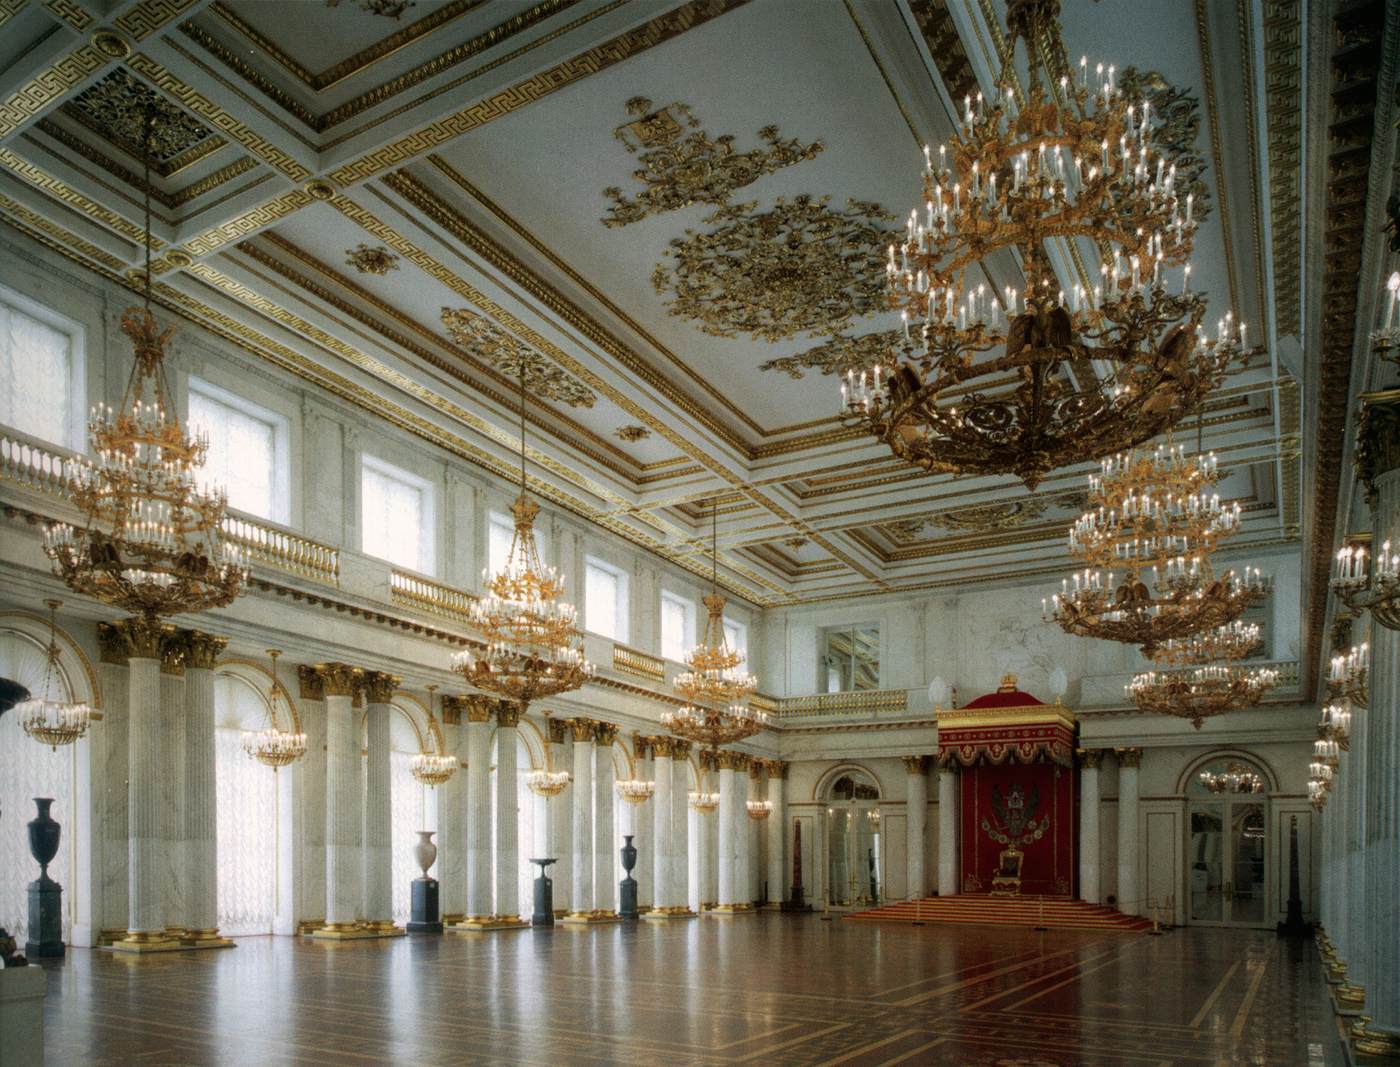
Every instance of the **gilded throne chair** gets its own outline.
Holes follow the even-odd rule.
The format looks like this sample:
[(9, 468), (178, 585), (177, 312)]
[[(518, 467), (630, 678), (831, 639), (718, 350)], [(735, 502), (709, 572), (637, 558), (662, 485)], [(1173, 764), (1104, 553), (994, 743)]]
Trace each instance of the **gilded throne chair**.
[(1020, 850), (1010, 846), (999, 854), (997, 871), (992, 880), (990, 892), (995, 895), (1019, 895), (1021, 890), (1021, 872), (1024, 855)]

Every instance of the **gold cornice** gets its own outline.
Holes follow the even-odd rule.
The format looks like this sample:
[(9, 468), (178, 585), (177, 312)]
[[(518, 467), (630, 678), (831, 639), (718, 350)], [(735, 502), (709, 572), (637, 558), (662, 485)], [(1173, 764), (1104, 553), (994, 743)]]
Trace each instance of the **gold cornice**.
[(1274, 272), (1273, 298), (1278, 332), (1283, 335), (1298, 335), (1302, 329), (1298, 273), (1301, 254), (1302, 54), (1301, 0), (1263, 0), (1263, 34), (1268, 153), (1269, 201)]
[(0, 192), (0, 206), (3, 210), (5, 220), (44, 245), (64, 252), (70, 258), (84, 266), (91, 266), (88, 262), (75, 256), (74, 252), (79, 252), (104, 268), (111, 274), (125, 270), (127, 263), (118, 257), (72, 233)]
[[(1247, 117), (1247, 137), (1249, 152), (1250, 230), (1254, 240), (1253, 256), (1256, 290), (1260, 308), (1266, 308), (1269, 292), (1265, 283), (1264, 265), (1266, 261), (1260, 206), (1260, 179), (1261, 174), (1258, 129), (1255, 101), (1255, 81), (1253, 67), (1255, 49), (1251, 3), (1247, 0), (1236, 0), (1236, 14), (1239, 34), (1242, 45), (1240, 49), (1244, 112)], [(1231, 240), (1227, 230), (1223, 236), (1227, 243)], [(1241, 305), (1235, 304), (1239, 314), (1244, 314)], [(1274, 118), (1269, 115), (1270, 124)]]
[(1053, 704), (1045, 704), (1008, 707), (965, 709), (936, 709), (936, 719), (940, 729), (958, 729), (976, 727), (1008, 727), (1047, 724), (1062, 725), (1072, 730), (1076, 722), (1074, 711), (1057, 701)]

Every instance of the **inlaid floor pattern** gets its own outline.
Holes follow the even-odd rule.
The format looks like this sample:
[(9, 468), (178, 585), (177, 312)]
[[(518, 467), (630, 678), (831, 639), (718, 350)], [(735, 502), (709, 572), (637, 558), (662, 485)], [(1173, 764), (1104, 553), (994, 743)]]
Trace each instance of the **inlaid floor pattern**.
[(1313, 945), (1253, 932), (1185, 928), (1157, 937), (1086, 931), (833, 922), (767, 913), (748, 917), (335, 943), (268, 937), (240, 939), (235, 950), (130, 957), (79, 949), (51, 967), (46, 1012), (49, 1064), (507, 1064), (824, 1065), (937, 1064), (1009, 1067), (1340, 1064), (1340, 1048)]

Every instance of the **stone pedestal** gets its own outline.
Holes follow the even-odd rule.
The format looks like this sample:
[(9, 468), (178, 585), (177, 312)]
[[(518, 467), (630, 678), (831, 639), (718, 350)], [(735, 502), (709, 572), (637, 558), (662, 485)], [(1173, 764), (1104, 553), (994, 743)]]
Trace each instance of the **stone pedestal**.
[(411, 882), (411, 917), (406, 927), (407, 933), (443, 933), (444, 927), (440, 917), (439, 902), (439, 881), (426, 877), (421, 877)]
[(44, 1061), (43, 1004), (47, 989), (47, 972), (39, 966), (0, 968), (0, 1065), (41, 1065)]
[(625, 920), (636, 920), (638, 916), (638, 885), (631, 873), (636, 864), (638, 852), (633, 843), (634, 835), (626, 835), (620, 856), (625, 875), (619, 885), (619, 916)]
[(532, 925), (536, 927), (549, 927), (554, 925), (553, 902), (553, 881), (548, 875), (548, 867), (556, 862), (556, 858), (532, 858), (529, 862), (539, 865), (540, 873), (535, 879), (533, 885), (533, 904)]

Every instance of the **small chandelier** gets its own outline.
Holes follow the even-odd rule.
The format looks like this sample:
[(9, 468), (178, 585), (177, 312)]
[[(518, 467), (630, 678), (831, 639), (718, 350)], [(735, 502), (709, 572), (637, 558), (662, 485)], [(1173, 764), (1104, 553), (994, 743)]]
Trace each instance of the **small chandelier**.
[[(242, 732), (242, 744), (245, 752), (258, 761), (276, 770), (301, 758), (307, 752), (307, 737), (299, 728), (299, 722), (289, 696), (277, 678), (277, 659), (281, 654), (280, 650), (270, 649), (266, 651), (272, 661), (272, 681), (267, 726), (260, 730)], [(277, 709), (279, 698), (284, 705), (291, 730), (284, 731), (279, 727)]]
[(436, 743), (437, 752), (426, 750), (414, 755), (410, 762), (410, 773), (414, 779), (429, 787), (437, 787), (450, 779), (458, 767), (458, 757), (454, 754), (447, 754), (444, 735), (433, 711), (434, 695), (437, 686), (431, 684), (426, 687), (428, 692), (428, 703), (427, 716), (430, 736)]
[(1386, 314), (1383, 327), (1371, 333), (1371, 342), (1373, 350), (1380, 358), (1400, 363), (1400, 324), (1397, 324), (1397, 305), (1400, 305), (1400, 271), (1395, 271), (1388, 277), (1386, 285), (1387, 293)]
[(1369, 674), (1370, 654), (1369, 643), (1365, 642), (1359, 645), (1352, 646), (1345, 652), (1334, 655), (1330, 662), (1327, 683), (1331, 693), (1344, 698), (1354, 705), (1363, 709), (1369, 708)]
[(207, 437), (186, 435), (175, 410), (163, 367), (171, 330), (162, 330), (151, 313), (151, 265), (150, 150), (153, 115), (148, 109), (145, 124), (145, 208), (146, 264), (143, 307), (128, 307), (120, 323), (135, 349), (135, 362), (118, 410), (100, 404), (93, 409), (89, 430), (97, 460), (76, 460), (70, 473), (74, 486), (72, 501), (87, 518), (82, 530), (61, 522), (46, 528), (45, 553), (54, 561), (55, 571), (74, 591), (148, 619), (226, 606), (238, 596), (250, 578), (237, 547), (224, 539), (227, 493), (201, 485), (197, 474), (207, 458)]
[(717, 592), (717, 502), (712, 505), (712, 592), (703, 598), (708, 615), (703, 638), (685, 655), (687, 670), (674, 677), (674, 686), (687, 703), (678, 710), (669, 709), (661, 714), (661, 723), (673, 733), (713, 749), (751, 736), (767, 725), (767, 715), (747, 706), (748, 697), (757, 689), (757, 679), (744, 669), (745, 654), (728, 646), (723, 617), (726, 598)]
[(1177, 666), (1240, 661), (1258, 653), (1262, 647), (1259, 624), (1237, 620), (1223, 626), (1183, 638), (1174, 638), (1163, 641), (1154, 654), (1154, 662), (1168, 666)]
[(638, 805), (644, 803), (654, 795), (655, 785), (654, 781), (635, 779), (626, 779), (615, 782), (616, 793), (626, 802)]
[(1277, 670), (1265, 667), (1248, 668), (1232, 665), (1204, 665), (1173, 670), (1151, 671), (1138, 674), (1124, 688), (1140, 710), (1189, 719), (1198, 730), (1206, 718), (1258, 704), (1265, 693), (1277, 683)]
[(1212, 793), (1255, 794), (1264, 792), (1264, 780), (1249, 764), (1233, 760), (1228, 762), (1224, 771), (1218, 772), (1206, 770), (1199, 773), (1199, 781)]
[(762, 799), (764, 800), (749, 800), (745, 803), (748, 817), (757, 821), (766, 820), (772, 812), (773, 806), (770, 800)]
[(1320, 729), (1325, 731), (1335, 740), (1343, 751), (1349, 750), (1349, 743), (1353, 712), (1351, 703), (1347, 699), (1329, 701), (1321, 710)]
[(14, 710), (26, 734), (54, 750), (60, 745), (71, 744), (84, 735), (91, 720), (92, 710), (86, 703), (61, 699), (54, 691), (54, 684), (64, 685), (59, 662), (59, 649), (56, 638), (56, 612), (62, 602), (56, 599), (48, 599), (44, 602), (49, 609), (49, 641), (45, 649), (45, 670), (40, 696), (30, 698), (18, 704)]
[(688, 795), (689, 804), (693, 809), (702, 814), (706, 814), (715, 811), (719, 804), (720, 798), (718, 792), (709, 792), (703, 791), (691, 791)]
[(577, 629), (577, 609), (561, 600), (565, 579), (553, 568), (546, 568), (540, 559), (533, 528), (539, 509), (526, 493), (525, 364), (520, 365), (520, 495), (513, 504), (514, 530), (507, 558), (501, 570), (493, 576), (485, 571), (487, 593), (470, 607), (470, 623), (484, 637), (485, 649), (466, 648), (452, 655), (452, 666), (473, 686), (517, 702), (523, 709), (536, 700), (579, 688), (591, 678), (594, 667), (583, 657), (583, 638)]
[(1315, 811), (1321, 812), (1325, 808), (1329, 786), (1327, 782), (1315, 777), (1310, 777), (1307, 784), (1307, 794), (1309, 802)]
[[(1177, 155), (1152, 140), (1158, 119), (1147, 102), (1130, 102), (1117, 85), (1115, 67), (1097, 66), (1092, 94), (1087, 58), (1072, 73), (1058, 31), (1059, 0), (1008, 0), (1008, 37), (995, 99), (968, 96), (952, 143), (924, 156), (922, 201), (909, 217), (903, 242), (889, 246), (886, 272), (891, 306), (902, 314), (904, 342), (889, 373), (848, 370), (842, 389), (842, 411), (901, 458), (928, 470), (967, 474), (1013, 473), (1033, 489), (1048, 471), (1136, 445), (1164, 432), (1198, 408), (1246, 347), (1246, 330), (1227, 314), (1210, 339), (1202, 328), (1206, 298), (1190, 289), (1190, 254), (1197, 227), (1192, 196), (1177, 191)], [(1046, 252), (1056, 240), (1103, 249), (1099, 284), (1064, 290)], [(1014, 249), (1022, 265), (1026, 289), (999, 294), (979, 280), (988, 256)], [(1016, 40), (1025, 44), (1030, 82), (1023, 105), (1017, 107)], [(1041, 84), (1038, 63), (1041, 57), (1064, 73), (1054, 89)]]
[(1338, 552), (1332, 585), (1338, 596), (1353, 611), (1369, 611), (1373, 620), (1390, 629), (1400, 629), (1400, 553), (1392, 552), (1388, 539), (1372, 561), (1364, 545), (1345, 546)]

